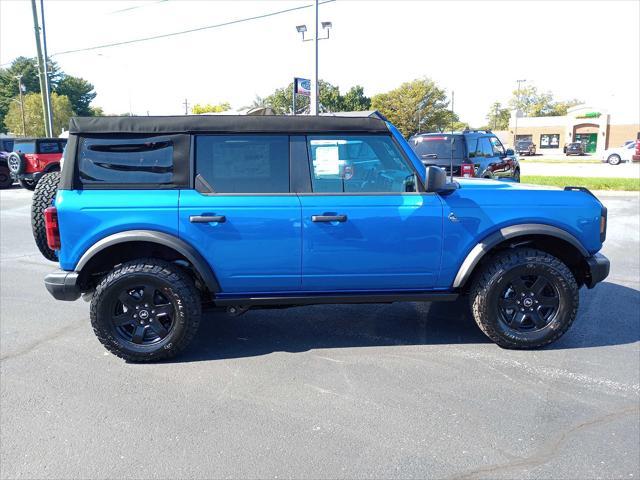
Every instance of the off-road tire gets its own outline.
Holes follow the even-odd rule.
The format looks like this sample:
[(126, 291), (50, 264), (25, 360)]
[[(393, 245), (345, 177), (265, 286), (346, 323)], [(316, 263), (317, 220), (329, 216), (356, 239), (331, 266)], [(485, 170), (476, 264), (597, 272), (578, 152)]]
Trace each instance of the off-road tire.
[[(573, 274), (565, 264), (555, 257), (545, 252), (530, 248), (515, 248), (497, 254), (486, 262), (474, 280), (470, 293), (470, 304), (473, 317), (480, 328), (491, 340), (501, 347), (512, 349), (533, 349), (542, 347), (559, 339), (568, 329), (576, 318), (579, 302), (579, 289)], [(526, 271), (537, 272), (544, 272), (552, 281), (559, 294), (559, 307), (557, 313), (547, 326), (530, 334), (510, 330), (501, 319), (497, 305), (502, 289), (501, 282), (505, 282), (503, 278), (516, 268)]]
[[(98, 339), (106, 349), (115, 355), (129, 362), (151, 362), (167, 359), (175, 356), (185, 349), (195, 336), (199, 327), (201, 316), (201, 297), (192, 280), (182, 268), (163, 260), (147, 258), (131, 261), (118, 266), (103, 278), (97, 286), (90, 305), (90, 317), (92, 326)], [(113, 327), (111, 306), (115, 295), (132, 285), (146, 280), (159, 282), (162, 286), (162, 293), (173, 302), (176, 312), (175, 323), (167, 335), (158, 344), (146, 345), (136, 345), (119, 337)]]
[(53, 172), (44, 175), (37, 184), (32, 198), (31, 217), (32, 232), (36, 244), (39, 250), (46, 259), (53, 261), (57, 261), (57, 255), (55, 251), (50, 249), (47, 244), (44, 214), (44, 210), (52, 205), (56, 195), (60, 179), (60, 172)]
[(37, 182), (33, 180), (19, 179), (18, 181), (21, 187), (31, 191), (35, 190), (36, 186), (37, 186)]
[(10, 172), (7, 166), (5, 165), (0, 165), (0, 189), (6, 189), (12, 186), (13, 182), (13, 180), (10, 174)]
[(521, 182), (521, 178), (520, 169), (516, 169), (514, 173), (513, 179), (515, 182), (519, 183)]

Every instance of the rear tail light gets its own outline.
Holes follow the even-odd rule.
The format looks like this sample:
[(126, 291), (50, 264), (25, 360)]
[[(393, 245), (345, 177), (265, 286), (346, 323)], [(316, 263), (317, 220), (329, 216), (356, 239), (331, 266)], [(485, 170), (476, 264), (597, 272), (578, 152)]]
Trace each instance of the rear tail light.
[(600, 225), (600, 242), (604, 242), (606, 238), (607, 226), (607, 220), (608, 214), (607, 209), (603, 204), (601, 208)]
[(461, 176), (464, 177), (472, 177), (475, 175), (474, 172), (474, 165), (472, 164), (462, 164), (461, 167)]
[(635, 151), (636, 149), (635, 153), (636, 155), (640, 155), (640, 139), (638, 140), (636, 140)]
[(45, 227), (47, 242), (49, 248), (53, 250), (60, 250), (61, 245), (60, 238), (58, 220), (57, 211), (56, 207), (49, 207), (44, 210)]

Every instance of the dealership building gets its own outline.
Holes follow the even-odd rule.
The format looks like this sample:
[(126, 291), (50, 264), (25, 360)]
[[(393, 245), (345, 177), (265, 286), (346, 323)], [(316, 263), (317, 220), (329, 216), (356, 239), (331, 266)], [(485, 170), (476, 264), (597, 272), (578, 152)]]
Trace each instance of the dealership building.
[(587, 153), (597, 154), (609, 148), (621, 146), (628, 140), (636, 140), (640, 131), (639, 117), (629, 118), (629, 115), (615, 114), (583, 104), (569, 109), (566, 116), (528, 117), (518, 116), (517, 120), (514, 112), (509, 122), (509, 130), (495, 132), (504, 144), (514, 145), (514, 137), (517, 133), (517, 140), (530, 140), (534, 142), (538, 154), (563, 154), (563, 148), (567, 143), (576, 142), (584, 142)]

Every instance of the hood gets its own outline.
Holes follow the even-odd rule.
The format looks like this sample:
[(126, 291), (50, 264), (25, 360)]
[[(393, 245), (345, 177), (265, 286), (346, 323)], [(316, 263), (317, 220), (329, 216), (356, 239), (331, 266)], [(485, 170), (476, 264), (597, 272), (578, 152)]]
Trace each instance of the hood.
[(538, 185), (524, 184), (506, 180), (497, 180), (478, 178), (456, 178), (456, 180), (462, 189), (502, 190), (542, 190), (546, 191), (553, 190), (562, 190), (561, 188), (557, 187)]

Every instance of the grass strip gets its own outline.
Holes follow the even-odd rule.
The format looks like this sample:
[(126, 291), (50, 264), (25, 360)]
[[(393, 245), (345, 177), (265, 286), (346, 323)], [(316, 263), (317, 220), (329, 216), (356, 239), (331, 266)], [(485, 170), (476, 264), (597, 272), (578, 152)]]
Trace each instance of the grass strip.
[(580, 186), (585, 187), (591, 190), (609, 190), (632, 191), (640, 191), (640, 179), (620, 178), (594, 177), (562, 176), (543, 176), (523, 175), (521, 179), (522, 183), (561, 187), (570, 186)]

